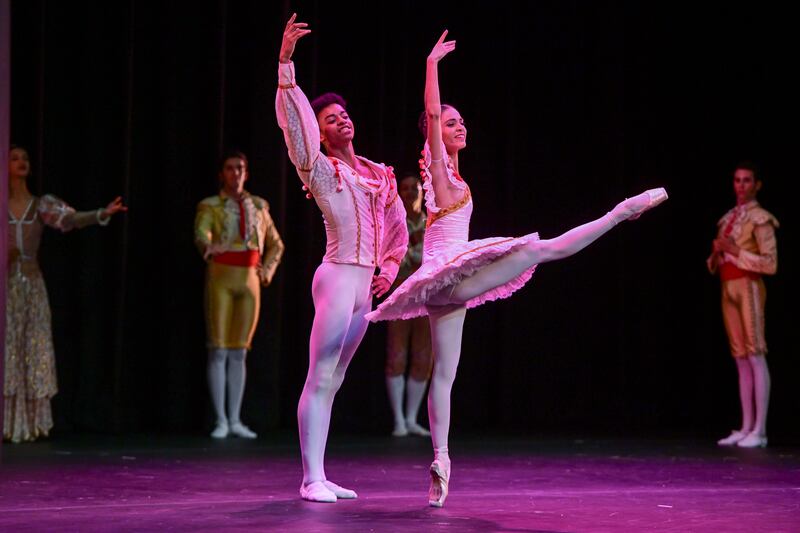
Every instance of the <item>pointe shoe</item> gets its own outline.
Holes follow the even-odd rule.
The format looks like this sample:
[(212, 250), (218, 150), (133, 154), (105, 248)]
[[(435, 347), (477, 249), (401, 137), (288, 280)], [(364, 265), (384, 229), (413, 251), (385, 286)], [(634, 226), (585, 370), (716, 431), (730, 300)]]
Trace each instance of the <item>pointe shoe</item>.
[(335, 483), (334, 483), (326, 479), (323, 483), (327, 489), (334, 493), (337, 499), (357, 499), (358, 497), (357, 493), (353, 490), (344, 488)]
[(301, 485), (300, 490), (300, 494), (302, 499), (307, 501), (321, 503), (335, 503), (337, 500), (337, 496), (327, 487), (323, 481), (310, 482), (308, 485)]
[(716, 442), (720, 446), (733, 446), (746, 437), (748, 434), (739, 430), (733, 430), (729, 436), (721, 439)]
[(742, 439), (738, 441), (736, 445), (743, 448), (754, 448), (759, 447), (763, 448), (767, 446), (767, 438), (765, 435), (761, 435), (754, 431), (748, 434)]
[(391, 436), (398, 437), (403, 437), (408, 436), (409, 432), (405, 422), (396, 423), (393, 431)]
[(217, 422), (215, 429), (211, 432), (210, 437), (217, 439), (223, 439), (227, 437), (229, 433), (229, 426), (227, 422)]
[(447, 471), (439, 460), (435, 460), (430, 467), (431, 483), (429, 491), (429, 506), (441, 508), (443, 506), (448, 494), (449, 477), (450, 472), (448, 467)]
[(425, 437), (430, 436), (430, 431), (422, 426), (415, 422), (406, 422), (407, 429), (407, 433), (419, 436)]
[(636, 220), (646, 211), (655, 207), (668, 199), (668, 194), (664, 188), (657, 188), (648, 190), (638, 196), (631, 199), (632, 200), (640, 197), (646, 195), (647, 203), (642, 207), (634, 208), (634, 214), (627, 219), (630, 220)]
[(229, 429), (230, 433), (240, 438), (249, 439), (253, 439), (257, 438), (257, 434), (251, 430), (246, 426), (240, 422), (238, 422), (230, 425)]

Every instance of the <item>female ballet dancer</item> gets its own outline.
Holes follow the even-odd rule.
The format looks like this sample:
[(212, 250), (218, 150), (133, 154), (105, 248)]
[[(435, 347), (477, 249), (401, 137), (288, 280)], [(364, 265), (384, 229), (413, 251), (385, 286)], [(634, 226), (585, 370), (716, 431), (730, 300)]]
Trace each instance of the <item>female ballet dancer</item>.
[(540, 240), (536, 233), (517, 238), (498, 237), (469, 241), (468, 234), (472, 200), (469, 187), (460, 174), (458, 154), (466, 145), (467, 130), (463, 118), (454, 107), (440, 104), (438, 81), (438, 62), (455, 48), (455, 41), (445, 41), (446, 30), (427, 58), (425, 110), (421, 119), (421, 128), (427, 139), (420, 161), (428, 213), (428, 226), (425, 234), (422, 266), (399, 287), (374, 311), (366, 316), (371, 321), (405, 319), (428, 314), (433, 342), (434, 366), (428, 398), (429, 415), (435, 459), (430, 467), (431, 483), (428, 500), (431, 506), (442, 507), (447, 496), (451, 464), (448, 451), (448, 437), (450, 421), (450, 396), (460, 356), (463, 327), (466, 310), (492, 300), (506, 298), (529, 280), (538, 264), (565, 258), (580, 251), (622, 221), (635, 218), (668, 198), (664, 188), (650, 190), (620, 203), (603, 217), (573, 229), (553, 239)]
[(44, 281), (37, 257), (44, 229), (50, 227), (65, 232), (93, 225), (106, 226), (114, 214), (128, 211), (119, 196), (104, 208), (88, 211), (77, 211), (61, 199), (49, 194), (37, 197), (28, 190), (28, 180), (31, 171), (30, 158), (26, 149), (12, 145), (9, 151), (8, 175), (9, 179), (7, 281), (5, 359), (3, 438), (13, 442), (32, 441), (48, 435), (53, 426), (51, 399), (57, 393), (56, 366), (52, 335), (50, 306)]

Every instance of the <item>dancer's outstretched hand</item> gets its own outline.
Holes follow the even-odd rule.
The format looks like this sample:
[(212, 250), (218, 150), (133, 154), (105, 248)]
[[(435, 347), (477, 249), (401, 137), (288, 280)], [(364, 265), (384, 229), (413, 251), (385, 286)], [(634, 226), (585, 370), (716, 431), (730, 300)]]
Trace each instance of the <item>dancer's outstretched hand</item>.
[(383, 296), (388, 291), (392, 284), (385, 278), (377, 276), (373, 276), (372, 288), (372, 292), (374, 296), (379, 297)]
[(306, 29), (308, 25), (307, 23), (296, 23), (295, 20), (297, 15), (294, 12), (286, 24), (279, 56), (279, 61), (282, 63), (289, 63), (293, 54), (295, 46), (298, 40), (311, 32), (311, 29)]
[(428, 57), (429, 62), (430, 61), (438, 62), (449, 53), (454, 50), (456, 46), (456, 40), (448, 41), (444, 42), (449, 30), (445, 30), (433, 48)]
[(124, 212), (128, 210), (127, 206), (124, 205), (121, 197), (117, 196), (112, 202), (110, 202), (104, 210), (102, 214), (103, 218), (108, 218), (117, 213), (118, 212)]

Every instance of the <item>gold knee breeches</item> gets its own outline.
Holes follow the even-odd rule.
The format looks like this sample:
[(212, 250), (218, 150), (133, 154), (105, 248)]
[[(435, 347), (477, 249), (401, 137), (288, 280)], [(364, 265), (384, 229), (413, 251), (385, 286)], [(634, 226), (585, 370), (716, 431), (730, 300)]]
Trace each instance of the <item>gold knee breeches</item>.
[(722, 282), (722, 313), (729, 341), (731, 352), (734, 357), (743, 357), (755, 355), (765, 355), (767, 351), (764, 330), (765, 332), (764, 312), (766, 296), (766, 290), (762, 279), (754, 280), (744, 277)]
[(228, 265), (211, 262), (208, 266), (206, 275), (205, 306), (208, 340), (209, 346), (217, 348), (245, 348), (249, 349), (258, 320), (260, 305), (260, 281), (255, 267), (245, 267)]

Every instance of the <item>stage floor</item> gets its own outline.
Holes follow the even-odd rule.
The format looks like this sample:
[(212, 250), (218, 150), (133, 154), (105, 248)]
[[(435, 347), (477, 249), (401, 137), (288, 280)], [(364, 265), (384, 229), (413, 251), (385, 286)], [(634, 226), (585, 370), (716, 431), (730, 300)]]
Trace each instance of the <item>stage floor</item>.
[(719, 449), (709, 442), (687, 439), (606, 439), (487, 437), (450, 438), (453, 467), (450, 495), (443, 510), (427, 507), (428, 468), (431, 458), (429, 439), (336, 435), (329, 444), (327, 471), (329, 479), (359, 491), (358, 500), (317, 505), (299, 500), (298, 491), (301, 475), (294, 434), (278, 434), (251, 442), (236, 440), (217, 442), (201, 437), (61, 437), (29, 444), (4, 444), (0, 478), (0, 531), (252, 531), (351, 532), (355, 531), (574, 532), (639, 531), (800, 532), (800, 449), (775, 447), (759, 450)]

